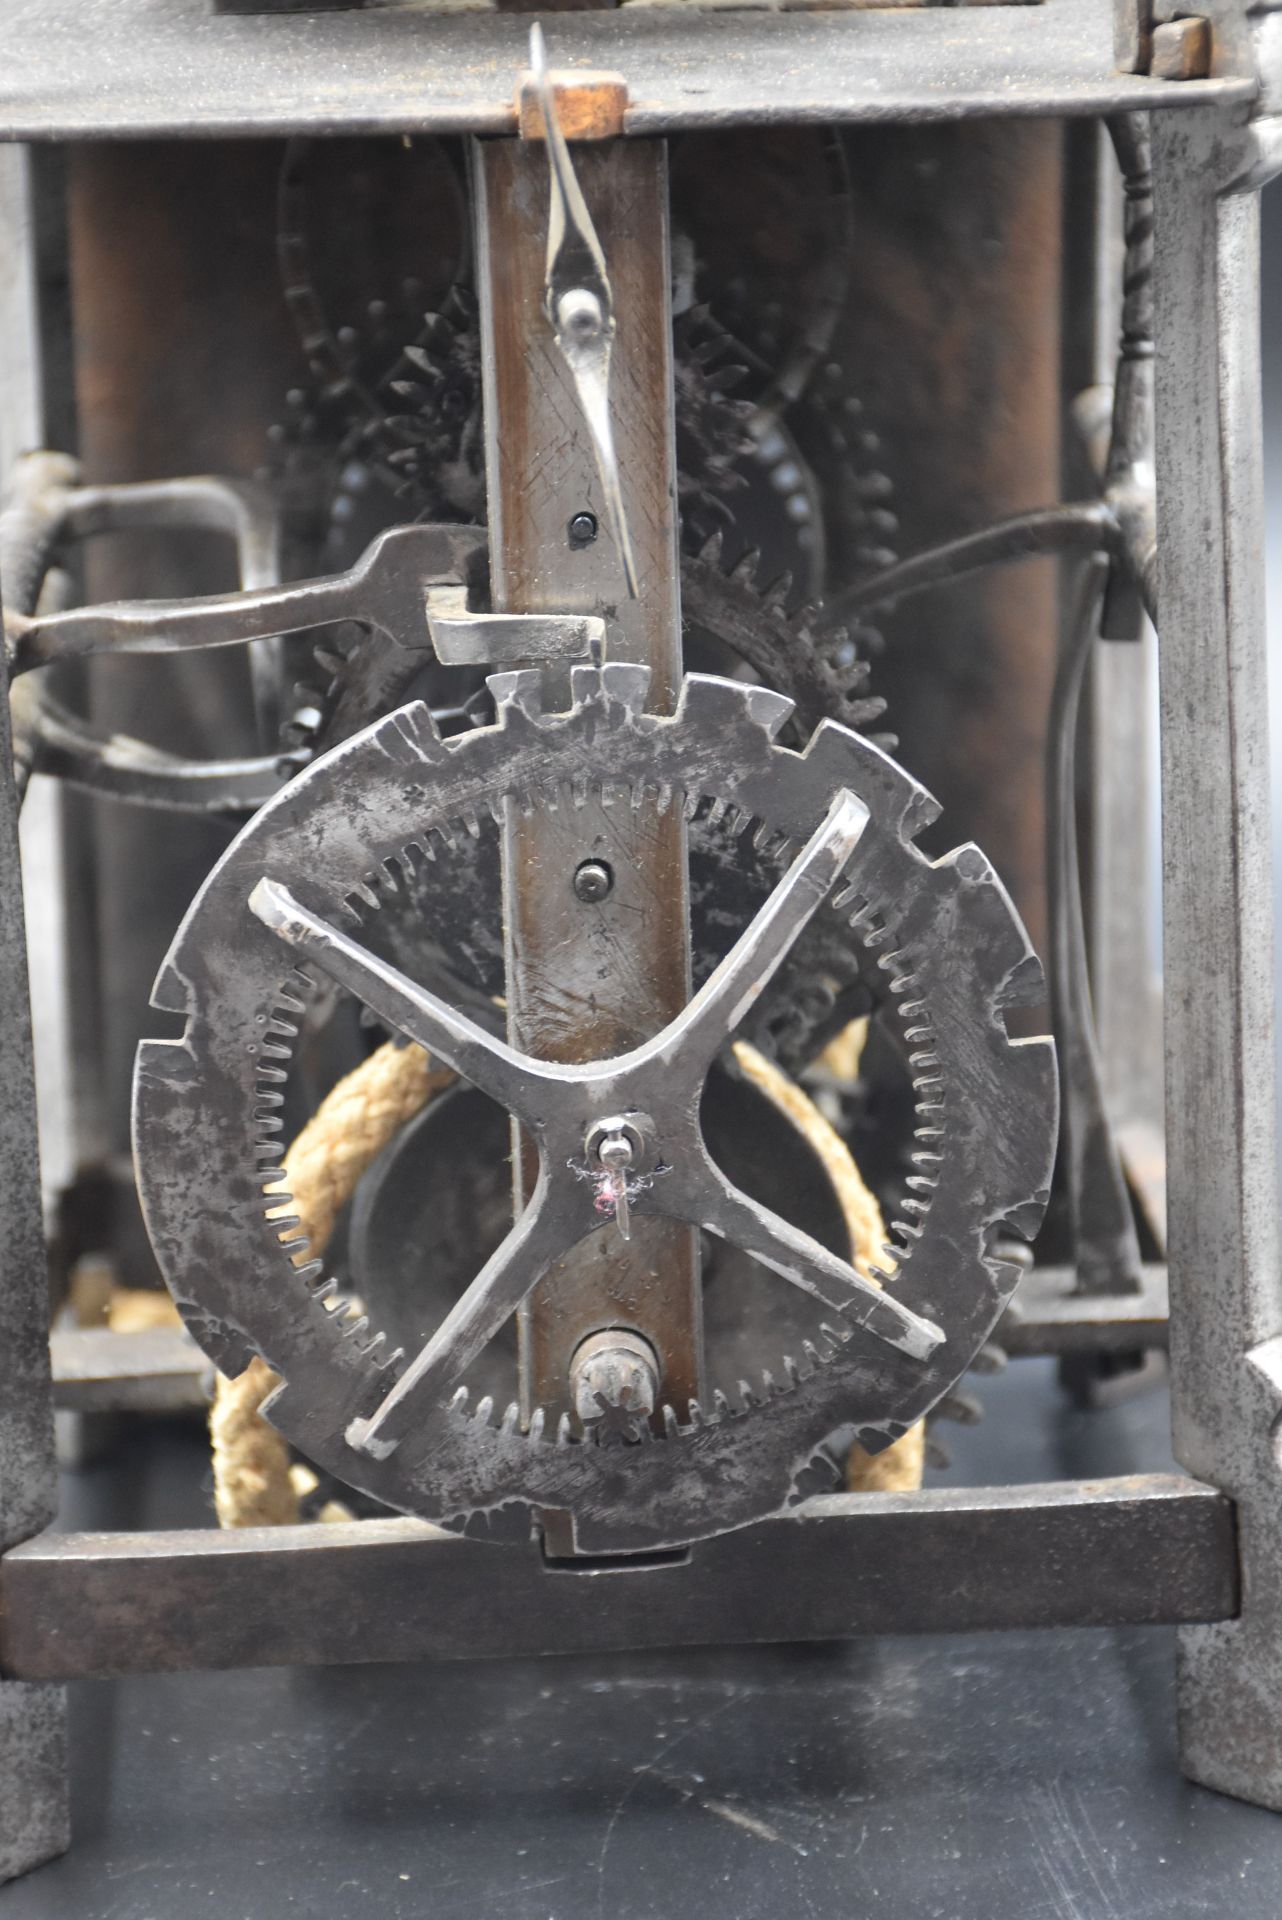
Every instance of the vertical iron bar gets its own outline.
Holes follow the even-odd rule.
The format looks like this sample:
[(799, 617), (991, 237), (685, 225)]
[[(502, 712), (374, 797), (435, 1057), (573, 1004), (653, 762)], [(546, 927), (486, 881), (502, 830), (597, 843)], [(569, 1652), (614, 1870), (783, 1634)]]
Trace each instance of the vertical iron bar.
[[(474, 157), (493, 599), (496, 610), (594, 612), (607, 620), (607, 657), (650, 665), (652, 705), (671, 711), (680, 677), (680, 620), (673, 417), (666, 148), (658, 141), (576, 144), (575, 166), (608, 263), (617, 325), (611, 380), (613, 427), (640, 590), (629, 600), (605, 515), (587, 428), (544, 309), (549, 164), (540, 142), (478, 142)], [(684, 826), (679, 805), (660, 808), (586, 787), (551, 810), (511, 808), (504, 835), (509, 1029), (516, 1044), (541, 1057), (573, 1061), (619, 1053), (651, 1036), (679, 1012), (690, 994)], [(696, 1237), (691, 1229), (637, 1213), (628, 1242), (610, 1225), (575, 1249), (542, 1281), (520, 1314), (523, 1411), (571, 1412), (570, 1361), (578, 1342), (593, 1332), (623, 1325), (645, 1336), (661, 1360), (660, 1397), (680, 1410), (698, 1390), (701, 1330)], [(586, 859), (606, 863), (612, 879), (608, 896), (576, 898), (574, 873)], [(533, 1172), (517, 1155), (517, 1199), (523, 1199)], [(547, 700), (558, 704), (564, 690), (544, 676)], [(560, 1553), (569, 1543), (555, 1527), (548, 1541)]]
[(1181, 1463), (1237, 1501), (1243, 1601), (1239, 1620), (1181, 1631), (1179, 1653), (1181, 1763), (1192, 1779), (1282, 1810), (1282, 1483), (1275, 1432), (1282, 1407), (1282, 1245), (1279, 1234), (1263, 536), (1257, 196), (1217, 197), (1237, 167), (1241, 136), (1225, 118), (1200, 111), (1154, 116), (1156, 391), (1163, 809), (1170, 1284), (1174, 1446)]
[[(24, 912), (6, 667), (0, 664), (0, 1167), (0, 1546), (0, 1553), (44, 1530), (56, 1513), (57, 1495), (48, 1335), (49, 1303), (40, 1181)], [(69, 1840), (65, 1689), (0, 1680), (0, 1881), (11, 1879), (65, 1850)], [(39, 346), (36, 318), (28, 156), (20, 148), (0, 148), (0, 350), (9, 397), (3, 444), (13, 454), (34, 443), (39, 427)]]

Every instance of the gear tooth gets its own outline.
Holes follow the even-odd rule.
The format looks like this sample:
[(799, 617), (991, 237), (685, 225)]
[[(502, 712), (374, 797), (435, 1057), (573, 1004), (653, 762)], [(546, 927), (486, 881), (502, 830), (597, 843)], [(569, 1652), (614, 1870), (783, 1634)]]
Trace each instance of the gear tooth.
[[(741, 364), (733, 363), (720, 366), (716, 372), (712, 388), (721, 400), (730, 400), (751, 376), (749, 368)], [(745, 423), (753, 418), (756, 404), (749, 400), (734, 401), (725, 409), (730, 418)], [(746, 434), (737, 450), (744, 457), (751, 451), (752, 441)]]
[(853, 785), (883, 831), (894, 831), (906, 846), (939, 816), (940, 808), (931, 795), (898, 764), (843, 724), (824, 718), (816, 728), (804, 752), (808, 765), (819, 769), (819, 777), (833, 786)]
[(723, 532), (719, 527), (705, 540), (696, 557), (703, 563), (716, 569), (719, 574), (722, 569)]
[(982, 1345), (972, 1360), (970, 1370), (981, 1375), (996, 1375), (1004, 1372), (1008, 1364), (1008, 1356), (1006, 1350), (994, 1342), (989, 1342)]
[(440, 761), (445, 758), (447, 750), (429, 707), (423, 701), (414, 701), (396, 710), (378, 722), (363, 739), (374, 741), (383, 752), (396, 763), (411, 766)]
[(704, 1412), (700, 1402), (692, 1396), (688, 1403), (688, 1416), (689, 1424), (692, 1429), (698, 1429), (706, 1424)]
[(511, 1435), (517, 1431), (519, 1424), (520, 1412), (518, 1403), (514, 1401), (506, 1407), (500, 1425), (500, 1433)]
[(793, 1390), (799, 1387), (803, 1377), (800, 1367), (794, 1358), (789, 1355), (784, 1355), (782, 1362), (787, 1390)]
[(769, 585), (763, 596), (765, 606), (772, 610), (781, 610), (785, 605), (793, 589), (794, 577), (790, 570), (785, 570)]
[(364, 1335), (368, 1333), (370, 1324), (368, 1316), (362, 1315), (343, 1325), (343, 1338), (354, 1340), (358, 1347)]
[(636, 718), (643, 712), (651, 678), (650, 669), (639, 664), (623, 662), (608, 662), (602, 665), (578, 664), (571, 667), (571, 686), (574, 709), (603, 706), (607, 720), (617, 720), (623, 717)]
[(763, 1369), (761, 1376), (761, 1391), (767, 1401), (777, 1396), (781, 1389), (775, 1379), (771, 1370)]
[[(988, 1254), (985, 1258), (988, 1269), (1002, 1295), (1007, 1296), (1014, 1291), (1028, 1269), (1009, 1256), (1009, 1248), (1003, 1248), (1000, 1254)], [(1044, 1212), (1049, 1196), (1044, 1190), (1033, 1196), (1025, 1204), (1030, 1213)]]
[(715, 1389), (713, 1395), (714, 1413), (713, 1418), (719, 1421), (730, 1416), (733, 1410), (726, 1394), (721, 1389)]
[(715, 736), (732, 727), (747, 723), (761, 728), (772, 744), (795, 708), (791, 699), (768, 688), (729, 681), (718, 676), (687, 674), (683, 680), (678, 703), (677, 721), (708, 729)]
[(983, 1420), (983, 1406), (974, 1396), (953, 1390), (939, 1401), (934, 1410), (936, 1416), (964, 1426), (974, 1426)]
[(563, 1412), (560, 1416), (557, 1427), (555, 1441), (556, 1446), (563, 1448), (572, 1444), (573, 1432), (571, 1417), (568, 1412)]
[[(859, 731), (864, 731), (885, 713), (887, 705), (886, 700), (878, 695), (862, 699), (849, 699), (844, 702), (843, 723)], [(870, 742), (884, 751), (889, 750), (881, 744), (885, 740), (890, 740), (893, 746), (895, 736), (869, 735)]]
[(453, 1414), (465, 1415), (470, 1396), (469, 1391), (466, 1385), (460, 1385), (455, 1391), (450, 1400), (449, 1409)]
[(759, 1403), (758, 1397), (751, 1384), (747, 1380), (741, 1379), (736, 1383), (736, 1389), (741, 1404), (745, 1412), (750, 1410)]
[(952, 1457), (949, 1451), (929, 1430), (925, 1442), (925, 1460), (927, 1465), (936, 1470), (946, 1470), (952, 1466)]
[(473, 1418), (476, 1423), (483, 1426), (489, 1425), (494, 1405), (493, 1395), (485, 1395), (478, 1403)]
[(546, 1410), (541, 1406), (536, 1406), (532, 1413), (529, 1424), (527, 1437), (533, 1443), (541, 1442), (546, 1422)]
[(670, 1404), (665, 1403), (660, 1411), (663, 1424), (665, 1438), (669, 1440), (679, 1440), (681, 1430), (677, 1414)]
[(755, 586), (761, 556), (759, 549), (750, 548), (739, 557), (730, 570), (728, 578), (738, 586)]
[(495, 702), (497, 726), (509, 730), (522, 721), (537, 723), (543, 718), (544, 677), (539, 669), (518, 669), (487, 676), (487, 685)]

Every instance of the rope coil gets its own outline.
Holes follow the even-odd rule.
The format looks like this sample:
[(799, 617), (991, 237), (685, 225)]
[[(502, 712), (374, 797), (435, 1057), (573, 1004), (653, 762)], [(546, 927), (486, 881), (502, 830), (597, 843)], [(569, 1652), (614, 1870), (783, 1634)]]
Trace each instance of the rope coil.
[[(421, 1047), (388, 1042), (333, 1088), (287, 1152), (281, 1186), (267, 1191), (292, 1197), (277, 1210), (298, 1222), (287, 1230), (309, 1242), (299, 1261), (322, 1258), (340, 1214), (366, 1170), (408, 1121), (457, 1078), (451, 1069), (435, 1066)], [(219, 1525), (228, 1528), (293, 1524), (299, 1520), (299, 1496), (285, 1440), (267, 1422), (259, 1409), (280, 1378), (256, 1356), (236, 1379), (218, 1375), (210, 1418), (215, 1504)], [(850, 1237), (852, 1262), (865, 1279), (883, 1254), (886, 1231), (877, 1202), (864, 1183), (849, 1148), (804, 1092), (765, 1057), (742, 1040), (733, 1047), (738, 1067), (794, 1125), (824, 1167), (836, 1193)], [(920, 1424), (879, 1456), (854, 1446), (847, 1467), (847, 1486), (854, 1491), (903, 1491), (920, 1486), (924, 1451), (923, 1430)]]

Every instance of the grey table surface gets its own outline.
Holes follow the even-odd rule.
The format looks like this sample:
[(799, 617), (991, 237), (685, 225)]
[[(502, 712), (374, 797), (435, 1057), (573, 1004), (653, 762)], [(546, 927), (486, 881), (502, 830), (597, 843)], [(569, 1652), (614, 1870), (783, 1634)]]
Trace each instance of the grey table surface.
[[(929, 1920), (1131, 1920), (1225, 1912), (1249, 1920), (1282, 1912), (1282, 1819), (1187, 1785), (1176, 1771), (1171, 1632), (1147, 1630), (888, 1639), (831, 1647), (759, 1649), (532, 1662), (164, 1676), (73, 1687), (75, 1845), (67, 1857), (0, 1893), (3, 1920), (253, 1920), (503, 1916), (505, 1920), (637, 1920), (694, 1913), (698, 1920), (816, 1920), (879, 1912)], [(986, 1422), (957, 1436), (951, 1477), (978, 1483), (1155, 1469), (1169, 1465), (1162, 1391), (1106, 1412), (1075, 1412), (1058, 1391), (1050, 1362), (1025, 1361), (985, 1386)], [(107, 1527), (192, 1525), (209, 1518), (208, 1463), (198, 1426), (133, 1424), (102, 1463), (67, 1479), (64, 1524)]]

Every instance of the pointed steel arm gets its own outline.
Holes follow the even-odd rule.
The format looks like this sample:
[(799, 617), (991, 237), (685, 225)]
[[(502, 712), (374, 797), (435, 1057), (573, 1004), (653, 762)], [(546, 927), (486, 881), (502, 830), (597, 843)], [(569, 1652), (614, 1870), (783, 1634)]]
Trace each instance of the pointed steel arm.
[(617, 454), (614, 444), (609, 395), (610, 365), (615, 329), (612, 293), (604, 254), (579, 184), (560, 123), (541, 28), (536, 21), (530, 32), (530, 60), (548, 152), (550, 196), (545, 295), (546, 310), (559, 348), (574, 381), (576, 393), (590, 433), (609, 526), (620, 557), (629, 596), (638, 597), (635, 561), (624, 510)]
[(533, 1097), (536, 1086), (542, 1096), (562, 1078), (545, 1064), (520, 1053), (315, 914), (303, 907), (287, 888), (265, 876), (248, 897), (250, 908), (261, 922), (306, 959), (312, 959), (387, 1024), (423, 1048), (508, 1109), (533, 1130), (541, 1129), (544, 1105)]

